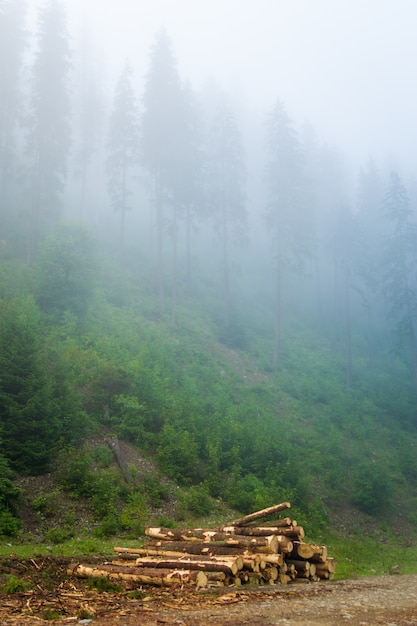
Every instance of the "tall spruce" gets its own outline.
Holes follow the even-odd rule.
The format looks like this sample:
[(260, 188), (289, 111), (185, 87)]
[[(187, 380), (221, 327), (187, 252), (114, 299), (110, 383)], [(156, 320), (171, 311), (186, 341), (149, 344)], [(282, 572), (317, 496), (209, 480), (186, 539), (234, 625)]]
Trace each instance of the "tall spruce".
[(74, 152), (75, 158), (74, 176), (80, 181), (80, 210), (79, 214), (82, 221), (93, 223), (95, 215), (94, 209), (97, 202), (97, 198), (102, 182), (99, 175), (102, 155), (105, 118), (105, 114), (101, 81), (101, 69), (92, 42), (91, 32), (85, 24), (80, 39), (80, 49), (77, 61), (77, 86), (76, 98), (77, 122), (76, 126), (77, 138), (77, 146)]
[(272, 242), (272, 254), (275, 272), (275, 318), (273, 360), (274, 366), (279, 363), (281, 344), (282, 298), (283, 274), (288, 271), (299, 272), (303, 270), (307, 258), (311, 256), (313, 243), (311, 237), (313, 230), (305, 195), (304, 176), (303, 170), (304, 164), (300, 140), (281, 101), (277, 100), (266, 121), (266, 180), (268, 196), (266, 214), (266, 219)]
[(219, 105), (213, 121), (209, 138), (208, 160), (207, 173), (208, 205), (211, 217), (220, 246), (221, 255), (223, 301), (223, 321), (226, 329), (230, 326), (231, 303), (231, 268), (232, 264), (231, 253), (233, 243), (241, 242), (246, 234), (247, 224), (247, 217), (245, 203), (245, 183), (246, 173), (242, 141), (238, 125), (230, 105), (224, 101)]
[(165, 281), (165, 234), (169, 228), (176, 238), (176, 216), (177, 206), (175, 196), (181, 164), (178, 158), (184, 130), (184, 114), (182, 86), (171, 41), (163, 28), (157, 35), (156, 40), (150, 51), (149, 68), (146, 78), (143, 99), (143, 109), (141, 131), (142, 163), (149, 177), (151, 200), (156, 228), (157, 268), (159, 304), (159, 312), (161, 316), (165, 311), (166, 288)]
[(47, 221), (56, 221), (59, 214), (61, 197), (65, 187), (67, 168), (67, 162), (70, 146), (70, 120), (71, 110), (68, 86), (70, 67), (70, 50), (68, 37), (66, 12), (63, 5), (57, 0), (50, 0), (47, 4), (40, 8), (38, 16), (37, 47), (32, 68), (32, 86), (27, 145), (29, 164), (30, 215), (29, 224), (28, 251), (28, 262), (33, 261), (41, 229)]
[(27, 42), (25, 27), (26, 5), (25, 0), (4, 0), (1, 5), (0, 16), (0, 221), (0, 230), (4, 239), (4, 214), (10, 201), (10, 182), (16, 175), (17, 164), (16, 159), (16, 131), (23, 115), (23, 108), (21, 86), (23, 63), (23, 57)]
[(381, 285), (381, 272), (380, 261), (382, 240), (381, 223), (381, 206), (383, 199), (383, 191), (381, 177), (374, 161), (370, 159), (365, 166), (360, 169), (358, 180), (357, 195), (359, 253), (357, 259), (357, 287), (366, 316), (368, 352), (368, 360), (370, 368), (374, 368), (375, 362), (374, 319), (377, 311)]
[(126, 61), (116, 87), (113, 105), (109, 123), (108, 140), (108, 154), (106, 166), (108, 181), (108, 187), (114, 211), (119, 212), (120, 216), (120, 246), (122, 255), (124, 254), (125, 220), (127, 211), (132, 208), (129, 202), (132, 192), (132, 170), (137, 166), (139, 159), (139, 127), (138, 106), (132, 83), (132, 71), (130, 64)]
[(383, 284), (384, 294), (388, 307), (389, 312), (394, 320), (397, 336), (401, 340), (405, 340), (411, 353), (413, 363), (415, 380), (417, 385), (417, 285), (417, 224), (411, 208), (406, 188), (397, 172), (393, 171), (390, 177), (390, 181), (385, 193), (383, 203), (383, 213), (391, 230), (386, 234), (383, 258), (384, 277)]

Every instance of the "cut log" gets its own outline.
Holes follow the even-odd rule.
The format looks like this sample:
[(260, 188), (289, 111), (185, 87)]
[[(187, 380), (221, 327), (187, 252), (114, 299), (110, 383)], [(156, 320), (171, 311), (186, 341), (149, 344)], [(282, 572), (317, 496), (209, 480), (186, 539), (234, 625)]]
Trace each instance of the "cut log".
[[(188, 542), (193, 543), (202, 542), (208, 544), (214, 543), (224, 546), (233, 546), (242, 550), (249, 549), (255, 549), (261, 552), (265, 551), (274, 553), (278, 552), (279, 543), (276, 535), (265, 536), (259, 537), (235, 536), (225, 533), (196, 529), (189, 533), (194, 533), (182, 540), (188, 546)], [(153, 547), (163, 547), (165, 541), (172, 539), (167, 534), (171, 530), (159, 528), (147, 528), (145, 531), (147, 535), (156, 539), (160, 539), (161, 541), (153, 544)], [(184, 531), (177, 531), (179, 537)]]
[(278, 568), (272, 565), (268, 565), (268, 566), (260, 570), (260, 573), (263, 579), (267, 581), (271, 581), (275, 582), (278, 578), (279, 576), (279, 572)]
[(286, 518), (282, 518), (274, 520), (269, 520), (264, 522), (264, 525), (274, 527), (274, 526), (278, 527), (293, 526), (298, 526), (297, 522), (289, 517), (284, 517)]
[(260, 555), (263, 563), (277, 566), (282, 567), (284, 563), (284, 559), (282, 554), (263, 554), (265, 555)]
[(284, 510), (291, 508), (290, 502), (284, 502), (252, 513), (243, 517), (239, 518), (228, 523), (227, 526), (243, 526), (249, 524), (254, 521), (264, 518)]
[(145, 555), (154, 556), (158, 554), (164, 554), (171, 551), (177, 554), (187, 554), (213, 556), (217, 555), (242, 556), (247, 552), (249, 553), (249, 548), (242, 548), (242, 546), (229, 545), (222, 542), (171, 542), (161, 541), (159, 542), (151, 542), (148, 547), (141, 549), (138, 555), (147, 556)]
[[(225, 542), (229, 543), (230, 539), (233, 543), (233, 537), (230, 536), (230, 533), (209, 529), (203, 529), (199, 528), (191, 529), (170, 529), (159, 527), (151, 527), (145, 529), (145, 534), (151, 538), (163, 541), (205, 542)], [(268, 535), (272, 535), (273, 533), (269, 531)]]
[(298, 557), (302, 559), (307, 559), (316, 562), (325, 562), (327, 558), (327, 547), (303, 542), (298, 542), (294, 541), (293, 552), (294, 558)]
[(171, 558), (141, 557), (136, 560), (136, 566), (141, 568), (144, 567), (170, 569), (178, 569), (203, 571), (222, 572), (229, 575), (236, 575), (243, 567), (243, 557), (238, 557), (224, 558), (220, 560), (215, 557), (206, 559), (199, 557), (194, 557), (190, 555), (188, 558), (183, 557), (179, 558)]
[(231, 536), (266, 536), (274, 534), (278, 536), (296, 540), (301, 542), (305, 535), (304, 528), (301, 526), (289, 526), (285, 527), (271, 526), (246, 526), (242, 527), (236, 526), (224, 526), (222, 532)]
[(187, 570), (178, 570), (151, 568), (142, 568), (122, 567), (115, 565), (101, 565), (97, 567), (79, 564), (67, 572), (81, 578), (108, 578), (114, 580), (129, 582), (135, 582), (142, 585), (168, 586), (188, 584), (192, 583), (197, 586), (202, 587), (207, 586), (207, 577), (204, 572)]
[(310, 563), (309, 561), (297, 560), (288, 560), (287, 558), (286, 562), (288, 567), (294, 566), (296, 572), (309, 575), (310, 570)]

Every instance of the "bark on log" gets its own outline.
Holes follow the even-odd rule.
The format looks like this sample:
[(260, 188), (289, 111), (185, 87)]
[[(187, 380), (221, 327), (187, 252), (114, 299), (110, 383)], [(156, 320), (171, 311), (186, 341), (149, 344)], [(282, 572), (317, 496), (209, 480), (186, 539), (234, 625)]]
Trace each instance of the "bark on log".
[(264, 518), (284, 510), (291, 508), (290, 502), (284, 502), (252, 513), (243, 517), (239, 518), (228, 523), (227, 526), (243, 526), (249, 524), (254, 521)]
[(224, 532), (231, 535), (236, 535), (240, 537), (266, 537), (269, 535), (276, 535), (282, 544), (294, 538), (298, 540), (304, 537), (304, 530), (302, 526), (290, 526), (286, 527), (274, 526), (246, 526), (242, 527), (236, 526), (224, 526)]
[[(160, 527), (145, 528), (145, 533), (150, 537), (161, 540), (162, 542), (174, 540), (179, 540), (185, 542), (202, 542), (209, 543), (213, 542), (228, 546), (234, 546), (242, 549), (255, 548), (259, 551), (277, 552), (279, 544), (276, 535), (272, 535), (263, 537), (243, 538), (243, 536), (235, 536), (225, 533), (201, 529), (194, 529), (189, 531), (165, 529)], [(163, 543), (157, 543), (157, 547), (163, 546)]]
[(316, 562), (325, 562), (327, 558), (327, 546), (321, 546), (305, 542), (298, 542), (294, 541), (293, 552), (294, 558), (298, 557), (303, 559), (307, 559)]
[(142, 568), (122, 567), (114, 565), (101, 565), (97, 567), (79, 564), (72, 568), (67, 572), (81, 578), (108, 578), (115, 580), (159, 586), (169, 586), (187, 584), (192, 583), (199, 587), (203, 587), (207, 585), (207, 577), (204, 572), (200, 571)]
[(166, 553), (166, 551), (172, 551), (181, 554), (187, 554), (213, 556), (219, 555), (232, 556), (244, 555), (247, 550), (249, 553), (249, 548), (244, 548), (237, 546), (225, 544), (221, 545), (217, 542), (175, 542), (159, 541), (148, 544), (152, 547), (145, 547), (137, 554), (145, 556), (147, 555), (152, 556), (159, 554)]
[(229, 575), (236, 575), (243, 567), (243, 561), (242, 557), (233, 557), (229, 559), (225, 558), (220, 560), (215, 558), (203, 559), (199, 557), (192, 558), (191, 554), (188, 558), (169, 558), (141, 557), (136, 560), (136, 567), (145, 568), (143, 567), (170, 569), (193, 570), (202, 571), (223, 572)]

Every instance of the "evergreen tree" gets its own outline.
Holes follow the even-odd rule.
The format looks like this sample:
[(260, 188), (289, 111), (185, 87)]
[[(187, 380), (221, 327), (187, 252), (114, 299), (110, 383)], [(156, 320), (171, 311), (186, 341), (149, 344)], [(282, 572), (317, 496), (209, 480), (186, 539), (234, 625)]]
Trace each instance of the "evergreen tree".
[(267, 224), (271, 235), (273, 247), (273, 257), (275, 268), (275, 291), (276, 295), (273, 364), (277, 365), (279, 361), (281, 337), (282, 295), (282, 280), (283, 272), (288, 270), (298, 272), (303, 269), (306, 259), (312, 255), (312, 221), (307, 209), (303, 172), (303, 157), (300, 140), (282, 103), (278, 100), (267, 118), (266, 129), (267, 134), (266, 141), (267, 156), (266, 177), (268, 192), (268, 199), (266, 215)]
[(97, 203), (97, 195), (102, 183), (99, 176), (101, 151), (103, 146), (104, 107), (102, 91), (100, 81), (100, 67), (94, 55), (94, 51), (91, 41), (91, 34), (85, 26), (82, 32), (78, 62), (78, 84), (76, 105), (77, 111), (77, 148), (75, 152), (75, 176), (80, 182), (81, 189), (80, 206), (80, 220), (92, 222), (91, 205)]
[(384, 273), (383, 288), (389, 311), (396, 324), (397, 336), (406, 340), (412, 355), (415, 379), (417, 384), (417, 338), (416, 325), (417, 303), (417, 287), (416, 283), (417, 269), (417, 224), (411, 209), (407, 192), (397, 172), (393, 171), (390, 177), (390, 181), (384, 197), (383, 206), (383, 213), (390, 227), (390, 231), (386, 237), (383, 256), (383, 263)]
[(114, 102), (109, 124), (107, 169), (108, 185), (114, 211), (120, 212), (120, 244), (123, 255), (124, 242), (125, 220), (126, 212), (130, 209), (129, 202), (131, 181), (129, 175), (132, 169), (137, 165), (139, 157), (139, 133), (137, 105), (132, 83), (132, 71), (127, 61), (116, 86)]
[(150, 54), (149, 70), (146, 78), (143, 99), (143, 111), (141, 129), (142, 163), (149, 176), (152, 203), (155, 219), (157, 238), (157, 265), (159, 300), (159, 311), (162, 315), (165, 310), (164, 243), (164, 234), (169, 225), (176, 237), (175, 215), (170, 214), (170, 209), (177, 208), (174, 197), (178, 182), (178, 170), (180, 166), (179, 152), (184, 133), (184, 111), (181, 82), (171, 42), (165, 30), (160, 30)]
[(49, 375), (41, 358), (40, 343), (40, 315), (31, 297), (23, 297), (8, 301), (0, 301), (0, 425), (5, 453), (12, 468), (20, 472), (41, 473), (46, 470), (59, 442), (59, 423), (53, 396), (53, 381)]
[(67, 30), (66, 14), (63, 5), (57, 0), (51, 0), (39, 10), (37, 39), (38, 44), (32, 69), (32, 89), (27, 150), (30, 161), (29, 169), (30, 183), (30, 209), (28, 255), (29, 262), (33, 261), (42, 222), (45, 218), (56, 219), (61, 195), (64, 189), (66, 178), (67, 161), (70, 144), (70, 103), (68, 89), (68, 82), (70, 67), (70, 53)]
[[(188, 287), (190, 287), (192, 270), (191, 255), (192, 237), (199, 223), (204, 217), (205, 196), (204, 191), (204, 170), (206, 158), (203, 143), (203, 124), (199, 104), (190, 84), (186, 83), (182, 87), (182, 121), (183, 135), (178, 148), (178, 155), (176, 187), (174, 191), (175, 201), (181, 218), (185, 220), (186, 250), (186, 270)], [(173, 280), (174, 285), (177, 280)], [(177, 229), (173, 229), (175, 233)]]
[(37, 301), (41, 309), (56, 322), (62, 322), (68, 312), (73, 315), (80, 321), (84, 319), (92, 298), (96, 268), (96, 260), (93, 240), (88, 230), (81, 226), (68, 224), (58, 226), (56, 232), (46, 237), (40, 245), (35, 265), (35, 285)]
[(351, 312), (352, 290), (357, 289), (357, 276), (358, 264), (361, 258), (359, 245), (358, 220), (349, 207), (344, 204), (335, 209), (335, 217), (332, 223), (332, 231), (329, 238), (330, 252), (337, 279), (335, 286), (337, 293), (336, 297), (338, 305), (336, 310), (338, 326), (341, 330), (341, 342), (343, 346), (346, 360), (346, 369), (345, 386), (348, 390), (352, 384), (352, 316)]
[(382, 181), (378, 170), (373, 160), (369, 160), (366, 166), (360, 169), (358, 182), (357, 197), (358, 219), (357, 228), (359, 247), (356, 266), (358, 279), (357, 286), (366, 315), (368, 350), (369, 367), (374, 368), (374, 347), (373, 332), (375, 313), (377, 309), (378, 296), (381, 286), (380, 260), (382, 239), (381, 224), (381, 207), (383, 196)]
[(234, 241), (241, 241), (246, 233), (247, 219), (245, 204), (244, 187), (246, 172), (244, 163), (242, 142), (237, 122), (229, 105), (223, 102), (219, 105), (212, 127), (209, 138), (208, 163), (207, 172), (208, 204), (210, 213), (221, 248), (223, 284), (223, 302), (224, 312), (223, 319), (226, 329), (230, 324), (231, 295), (230, 291), (231, 247)]
[(16, 173), (15, 158), (16, 160), (15, 133), (19, 120), (23, 113), (22, 96), (20, 86), (23, 58), (27, 40), (24, 28), (25, 24), (26, 6), (25, 0), (4, 0), (0, 12), (0, 221), (0, 233), (4, 228), (4, 212), (10, 200), (7, 192), (10, 185), (10, 181)]

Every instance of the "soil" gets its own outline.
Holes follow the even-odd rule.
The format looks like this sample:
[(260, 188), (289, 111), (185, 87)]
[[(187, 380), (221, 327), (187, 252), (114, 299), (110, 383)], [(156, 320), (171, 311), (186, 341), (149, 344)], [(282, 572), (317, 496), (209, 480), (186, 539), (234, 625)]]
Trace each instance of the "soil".
[[(103, 592), (89, 588), (88, 582), (68, 575), (67, 570), (71, 563), (71, 559), (42, 556), (24, 560), (13, 557), (0, 559), (0, 589), (14, 576), (16, 580), (27, 583), (26, 590), (0, 594), (0, 625), (5, 626), (30, 625), (46, 623), (75, 624), (141, 626), (206, 626), (210, 624), (233, 626), (258, 625), (267, 626), (333, 626), (344, 623), (353, 626), (396, 626), (417, 625), (417, 575), (396, 575), (350, 580), (244, 588), (217, 588), (196, 592), (189, 589), (127, 588)], [(91, 556), (79, 560), (84, 563), (95, 563)]]

